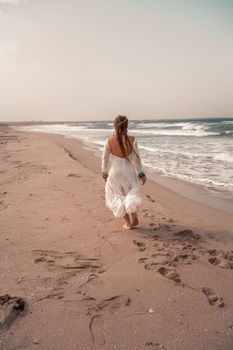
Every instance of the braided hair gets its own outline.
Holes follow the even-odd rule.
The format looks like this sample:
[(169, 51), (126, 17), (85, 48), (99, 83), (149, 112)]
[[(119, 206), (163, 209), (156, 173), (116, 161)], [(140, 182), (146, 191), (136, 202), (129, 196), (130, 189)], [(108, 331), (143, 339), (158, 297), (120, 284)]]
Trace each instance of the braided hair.
[(115, 118), (114, 123), (115, 131), (120, 148), (124, 156), (128, 159), (123, 141), (123, 136), (125, 139), (125, 144), (127, 149), (132, 149), (133, 152), (138, 156), (136, 152), (134, 151), (133, 146), (129, 138), (127, 133), (128, 131), (128, 118), (125, 116), (123, 116), (119, 115), (119, 116)]

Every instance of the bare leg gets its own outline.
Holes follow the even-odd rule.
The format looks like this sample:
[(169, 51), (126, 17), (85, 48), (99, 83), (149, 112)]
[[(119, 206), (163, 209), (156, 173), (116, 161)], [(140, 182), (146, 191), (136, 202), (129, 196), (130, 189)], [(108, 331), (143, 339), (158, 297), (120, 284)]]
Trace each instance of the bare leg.
[(125, 224), (124, 223), (123, 228), (127, 229), (131, 229), (132, 227), (129, 214), (127, 214), (124, 216)]
[(132, 227), (137, 226), (139, 223), (137, 215), (137, 213), (135, 212), (131, 214), (132, 218)]

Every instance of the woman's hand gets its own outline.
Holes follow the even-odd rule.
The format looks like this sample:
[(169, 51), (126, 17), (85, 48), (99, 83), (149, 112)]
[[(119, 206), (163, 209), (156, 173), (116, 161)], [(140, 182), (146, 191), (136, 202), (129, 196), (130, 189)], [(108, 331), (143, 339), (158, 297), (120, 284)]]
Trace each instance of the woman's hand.
[(144, 185), (147, 179), (145, 175), (139, 178), (139, 179), (142, 183), (142, 185)]

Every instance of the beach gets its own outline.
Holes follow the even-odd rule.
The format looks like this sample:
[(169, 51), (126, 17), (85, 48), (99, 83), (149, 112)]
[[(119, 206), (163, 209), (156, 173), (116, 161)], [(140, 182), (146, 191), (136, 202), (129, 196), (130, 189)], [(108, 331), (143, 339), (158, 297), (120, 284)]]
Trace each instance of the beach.
[[(232, 141), (233, 129), (233, 118), (207, 118), (203, 119), (172, 119), (130, 120), (128, 133), (137, 138), (143, 163), (147, 176), (156, 182), (184, 196), (228, 213), (233, 213), (233, 145)], [(101, 158), (106, 137), (114, 133), (112, 120), (107, 121), (89, 121), (44, 123), (36, 123), (28, 125), (19, 125), (19, 130), (62, 135), (67, 138), (77, 139)]]
[(0, 231), (1, 261), (0, 284), (0, 350), (27, 349), (51, 350), (128, 349), (149, 349), (229, 350), (233, 348), (233, 214), (209, 207), (177, 193), (150, 179), (141, 189), (143, 202), (139, 214), (140, 227), (128, 231), (122, 230), (122, 221), (114, 218), (111, 212), (104, 205), (104, 182), (101, 176), (100, 159), (76, 139), (70, 139), (60, 135), (19, 131), (15, 128), (2, 125), (0, 129)]

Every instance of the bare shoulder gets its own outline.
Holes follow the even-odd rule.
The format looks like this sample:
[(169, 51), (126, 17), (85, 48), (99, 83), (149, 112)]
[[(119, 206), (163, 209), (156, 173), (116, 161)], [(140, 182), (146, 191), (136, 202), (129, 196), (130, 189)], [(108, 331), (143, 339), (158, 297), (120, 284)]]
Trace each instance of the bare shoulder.
[(113, 143), (115, 139), (114, 135), (112, 135), (108, 137), (107, 140), (109, 144), (112, 144)]
[(107, 141), (112, 141), (116, 138), (114, 137), (116, 136), (112, 135), (107, 138), (109, 140)]

